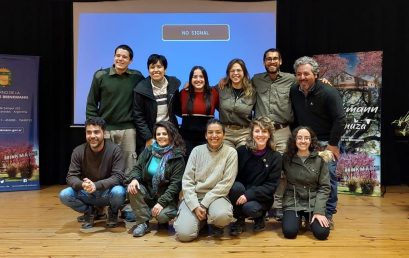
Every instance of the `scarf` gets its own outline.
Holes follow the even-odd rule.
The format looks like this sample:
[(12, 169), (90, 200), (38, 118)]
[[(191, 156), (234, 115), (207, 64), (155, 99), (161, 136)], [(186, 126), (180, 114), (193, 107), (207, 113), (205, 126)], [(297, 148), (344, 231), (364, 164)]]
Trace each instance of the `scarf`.
[(152, 146), (152, 155), (161, 159), (159, 165), (157, 173), (156, 172), (152, 178), (153, 194), (157, 194), (159, 185), (165, 178), (164, 173), (166, 164), (169, 159), (173, 157), (173, 145), (171, 145), (164, 147), (160, 147), (158, 143), (155, 140)]

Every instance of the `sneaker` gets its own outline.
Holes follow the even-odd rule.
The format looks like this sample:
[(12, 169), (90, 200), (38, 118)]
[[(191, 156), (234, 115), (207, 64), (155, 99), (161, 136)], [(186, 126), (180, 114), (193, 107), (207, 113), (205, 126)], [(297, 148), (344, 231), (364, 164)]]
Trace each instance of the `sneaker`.
[[(104, 211), (104, 207), (94, 207), (94, 220), (103, 220), (107, 218), (106, 213)], [(84, 215), (82, 215), (77, 217), (77, 221), (80, 223), (83, 223), (85, 221), (84, 217), (86, 216)]]
[(114, 210), (113, 212), (110, 206), (108, 209), (108, 217), (106, 225), (108, 228), (112, 228), (117, 227), (118, 221), (118, 211), (114, 212)]
[(218, 238), (223, 237), (224, 233), (224, 228), (220, 228), (213, 225), (211, 225), (212, 232), (212, 236), (215, 236), (213, 237)]
[(85, 212), (83, 216), (84, 218), (83, 224), (81, 226), (82, 229), (88, 229), (93, 227), (94, 221), (94, 207), (92, 206), (90, 206), (86, 212)]
[(151, 232), (150, 231), (149, 227), (147, 223), (142, 223), (138, 225), (137, 225), (135, 229), (133, 231), (133, 236), (136, 237), (141, 237), (147, 233)]
[(254, 218), (254, 222), (253, 231), (256, 232), (260, 232), (264, 230), (265, 228), (265, 220), (263, 215), (262, 217), (256, 218)]
[(243, 219), (237, 219), (237, 221), (231, 224), (230, 227), (230, 235), (233, 236), (237, 236), (241, 234), (245, 229), (245, 220)]

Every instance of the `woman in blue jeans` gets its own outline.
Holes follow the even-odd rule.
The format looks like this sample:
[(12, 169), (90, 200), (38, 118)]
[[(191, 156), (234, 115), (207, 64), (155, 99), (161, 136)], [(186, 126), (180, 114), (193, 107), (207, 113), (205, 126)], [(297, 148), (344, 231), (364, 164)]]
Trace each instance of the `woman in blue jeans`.
[(283, 205), (284, 213), (282, 223), (282, 230), (285, 237), (292, 239), (296, 238), (301, 224), (302, 217), (304, 217), (315, 237), (319, 240), (326, 240), (330, 233), (329, 222), (326, 216), (326, 203), (329, 197), (330, 191), (330, 178), (327, 165), (324, 159), (319, 154), (317, 150), (318, 146), (318, 141), (314, 132), (308, 127), (300, 126), (295, 129), (288, 141), (287, 150), (283, 156), (283, 170), (286, 177), (287, 183), (283, 198)]

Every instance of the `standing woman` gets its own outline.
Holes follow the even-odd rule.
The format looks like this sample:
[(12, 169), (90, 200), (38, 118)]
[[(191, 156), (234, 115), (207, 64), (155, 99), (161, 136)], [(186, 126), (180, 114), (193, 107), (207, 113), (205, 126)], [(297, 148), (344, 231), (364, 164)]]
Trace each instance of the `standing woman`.
[(163, 120), (172, 122), (177, 128), (178, 125), (176, 117), (178, 104), (180, 80), (175, 77), (166, 75), (166, 71), (168, 63), (165, 56), (157, 54), (153, 54), (148, 57), (147, 66), (150, 75), (145, 79), (138, 83), (134, 90), (133, 111), (133, 118), (137, 133), (137, 153), (139, 154), (144, 148), (152, 143), (153, 137), (153, 128), (155, 123)]
[(292, 239), (296, 238), (301, 223), (301, 217), (304, 217), (309, 223), (314, 236), (319, 240), (325, 240), (329, 235), (330, 231), (328, 219), (326, 217), (326, 203), (329, 197), (330, 191), (330, 178), (326, 162), (318, 153), (318, 141), (315, 133), (309, 127), (301, 126), (295, 129), (288, 141), (287, 150), (283, 156), (283, 170), (287, 180), (287, 184), (283, 199), (283, 205), (284, 213), (282, 223), (282, 230), (285, 237)]
[(215, 108), (218, 108), (219, 96), (216, 88), (210, 87), (207, 72), (202, 66), (194, 66), (191, 70), (189, 76), (189, 83), (188, 88), (182, 89), (180, 93), (180, 102), (182, 117), (182, 122), (180, 130), (182, 136), (186, 144), (186, 156), (187, 158), (194, 147), (206, 143), (205, 135), (207, 122), (210, 118), (214, 118)]
[(149, 221), (151, 217), (155, 217), (159, 223), (167, 223), (176, 216), (179, 193), (181, 190), (181, 182), (185, 166), (184, 157), (185, 146), (183, 140), (179, 134), (177, 129), (170, 121), (160, 121), (155, 124), (154, 129), (154, 139), (153, 144), (144, 149), (139, 157), (136, 165), (131, 172), (127, 179), (129, 184), (127, 189), (131, 206), (136, 216), (136, 227), (133, 232), (133, 237), (140, 237), (150, 231), (149, 226)]
[(226, 133), (224, 140), (225, 144), (232, 147), (237, 148), (242, 145), (245, 145), (247, 139), (250, 133), (249, 126), (253, 116), (253, 107), (256, 101), (256, 95), (251, 83), (250, 77), (244, 61), (240, 59), (234, 59), (229, 62), (226, 71), (226, 77), (221, 82), (218, 87), (219, 93), (219, 111), (220, 121), (225, 125)]
[(275, 144), (273, 136), (274, 130), (272, 121), (266, 117), (259, 117), (251, 122), (251, 136), (249, 137), (245, 146), (241, 146), (237, 149), (238, 155), (238, 174), (229, 194), (230, 200), (233, 205), (233, 212), (236, 222), (232, 223), (230, 227), (230, 235), (236, 236), (243, 232), (245, 228), (245, 218), (251, 217), (254, 221), (253, 231), (258, 232), (264, 230), (265, 226), (265, 220), (264, 215), (270, 208), (274, 200), (274, 193), (277, 187), (281, 173), (282, 167), (282, 158), (280, 153), (275, 150)]

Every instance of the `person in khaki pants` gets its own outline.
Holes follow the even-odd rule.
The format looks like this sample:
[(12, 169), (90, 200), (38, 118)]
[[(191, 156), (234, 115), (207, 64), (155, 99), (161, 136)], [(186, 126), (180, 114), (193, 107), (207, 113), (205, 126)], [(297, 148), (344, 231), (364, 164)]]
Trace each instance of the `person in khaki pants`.
[[(286, 149), (288, 140), (291, 134), (289, 124), (293, 122), (293, 113), (289, 96), (291, 85), (296, 82), (294, 75), (280, 71), (280, 67), (283, 61), (279, 49), (271, 48), (265, 51), (263, 57), (263, 62), (266, 72), (257, 74), (252, 79), (252, 84), (256, 91), (255, 117), (268, 117), (273, 121), (274, 133), (274, 137), (276, 144), (276, 150), (282, 155)], [(278, 186), (274, 195), (274, 201), (272, 214), (277, 220), (281, 220), (283, 215), (282, 208), (282, 199), (285, 187), (285, 180), (283, 175), (282, 175)]]
[(224, 227), (230, 224), (233, 218), (233, 211), (231, 203), (227, 197), (237, 174), (238, 164), (237, 153), (235, 149), (222, 143), (225, 132), (223, 126), (219, 120), (215, 119), (210, 119), (207, 124), (206, 131), (206, 136), (207, 144), (199, 145), (193, 149), (189, 158), (182, 180), (183, 199), (180, 204), (177, 218), (174, 224), (177, 239), (182, 242), (188, 242), (196, 239), (199, 233), (200, 229), (204, 226), (206, 221), (211, 226), (214, 237), (221, 237), (224, 233)]

